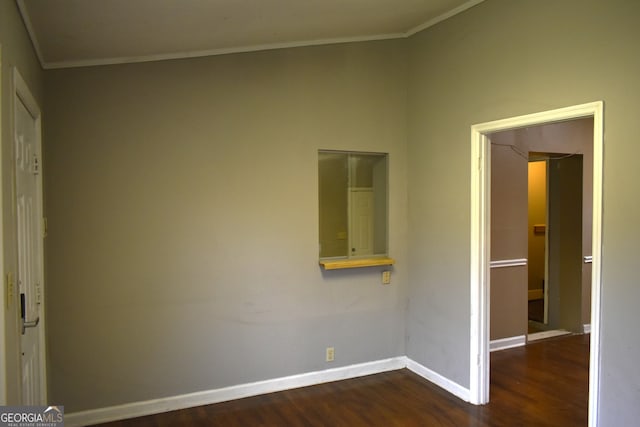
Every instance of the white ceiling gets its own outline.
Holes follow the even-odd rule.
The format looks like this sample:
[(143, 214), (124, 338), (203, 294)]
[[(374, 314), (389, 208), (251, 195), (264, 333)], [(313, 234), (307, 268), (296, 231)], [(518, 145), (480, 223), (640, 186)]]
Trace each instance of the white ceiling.
[(16, 0), (40, 60), (43, 68), (58, 68), (190, 57), (298, 46), (406, 37), (478, 4), (482, 0), (35, 0)]

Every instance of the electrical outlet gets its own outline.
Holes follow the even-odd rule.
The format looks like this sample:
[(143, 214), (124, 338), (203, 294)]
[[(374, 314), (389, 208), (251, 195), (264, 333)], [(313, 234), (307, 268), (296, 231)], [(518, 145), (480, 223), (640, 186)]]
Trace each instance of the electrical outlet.
[(334, 361), (335, 356), (335, 352), (334, 347), (327, 347), (326, 350), (326, 360), (327, 362), (331, 362)]
[(386, 271), (382, 271), (382, 284), (390, 284), (391, 282), (391, 271), (389, 270), (384, 270)]

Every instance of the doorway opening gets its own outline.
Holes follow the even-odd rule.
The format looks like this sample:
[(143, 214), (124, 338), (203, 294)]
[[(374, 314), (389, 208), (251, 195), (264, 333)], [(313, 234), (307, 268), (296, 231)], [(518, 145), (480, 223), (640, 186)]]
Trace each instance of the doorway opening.
[(589, 426), (595, 425), (597, 419), (600, 370), (600, 307), (602, 234), (602, 200), (603, 102), (595, 102), (575, 106), (480, 124), (472, 126), (471, 189), (471, 265), (470, 368), (470, 402), (476, 404), (483, 404), (489, 402), (489, 322), (490, 290), (491, 230), (491, 139), (490, 135), (500, 131), (520, 129), (543, 124), (549, 124), (582, 118), (593, 118), (593, 155), (592, 232), (591, 253), (590, 330), (591, 334), (589, 388)]
[(546, 240), (547, 220), (547, 176), (548, 162), (545, 158), (539, 160), (530, 158), (528, 164), (528, 232), (528, 257), (527, 300), (528, 340), (532, 339), (531, 335), (547, 330), (548, 318), (548, 297), (548, 292), (545, 288), (547, 284), (545, 279), (547, 248)]
[[(528, 283), (527, 294), (528, 310), (528, 342), (540, 339), (571, 333), (584, 333), (589, 331), (590, 315), (591, 269), (588, 261), (591, 257), (592, 209), (592, 194), (593, 122), (590, 117), (547, 126), (550, 135), (553, 130), (561, 132), (564, 137), (552, 142), (562, 149), (572, 148), (566, 152), (529, 153), (528, 176)], [(560, 135), (552, 135), (552, 140)]]
[(589, 302), (590, 280), (583, 280), (582, 257), (591, 255), (593, 118), (589, 117), (506, 130), (490, 134), (491, 146), (490, 252), (491, 256), (490, 331), (492, 349), (521, 345), (530, 341), (572, 333), (583, 333), (583, 324), (589, 324), (589, 307), (583, 301)]

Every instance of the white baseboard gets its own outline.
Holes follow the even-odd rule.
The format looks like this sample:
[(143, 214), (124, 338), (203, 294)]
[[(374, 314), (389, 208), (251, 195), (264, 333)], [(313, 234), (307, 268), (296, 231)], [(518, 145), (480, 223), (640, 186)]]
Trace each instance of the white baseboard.
[(428, 380), (463, 400), (469, 402), (471, 391), (404, 356), (393, 358), (342, 367), (233, 386), (224, 388), (120, 405), (97, 409), (65, 414), (65, 426), (70, 427), (78, 427), (161, 413), (198, 406), (211, 404), (263, 394), (363, 376), (406, 368)]
[(544, 298), (543, 289), (541, 288), (539, 289), (529, 289), (528, 292), (528, 300), (535, 300), (542, 299)]
[(155, 414), (198, 406), (216, 403), (274, 392), (352, 378), (405, 368), (407, 364), (405, 356), (388, 359), (290, 376), (217, 389), (163, 398), (137, 402), (97, 409), (65, 414), (65, 423), (66, 427), (84, 426)]
[(508, 349), (511, 348), (520, 347), (526, 345), (526, 338), (525, 334), (520, 336), (516, 336), (499, 339), (493, 340), (490, 341), (490, 352)]
[(571, 334), (571, 332), (563, 329), (558, 330), (551, 330), (533, 333), (528, 335), (528, 341), (530, 342), (538, 340), (543, 339), (551, 338)]
[(417, 374), (466, 402), (470, 402), (470, 390), (439, 374), (408, 358), (406, 358), (406, 368)]
[(584, 324), (583, 327), (583, 333), (586, 334), (587, 334), (591, 332), (591, 324)]

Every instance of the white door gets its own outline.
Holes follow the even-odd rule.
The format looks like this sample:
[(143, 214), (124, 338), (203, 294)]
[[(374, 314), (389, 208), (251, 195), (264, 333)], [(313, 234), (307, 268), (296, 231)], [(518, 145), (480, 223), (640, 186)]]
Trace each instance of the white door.
[(43, 278), (42, 233), (42, 205), (40, 169), (40, 115), (23, 81), (16, 72), (15, 77), (16, 89), (14, 96), (14, 130), (16, 181), (17, 246), (18, 264), (17, 280), (20, 294), (21, 316), (21, 353), (22, 405), (45, 405), (44, 368), (44, 337), (42, 289)]
[(374, 197), (372, 188), (356, 188), (350, 190), (350, 203), (349, 207), (350, 211), (350, 230), (349, 234), (351, 251), (351, 256), (361, 256), (372, 255), (374, 251), (373, 245), (374, 243), (373, 237), (374, 229)]

